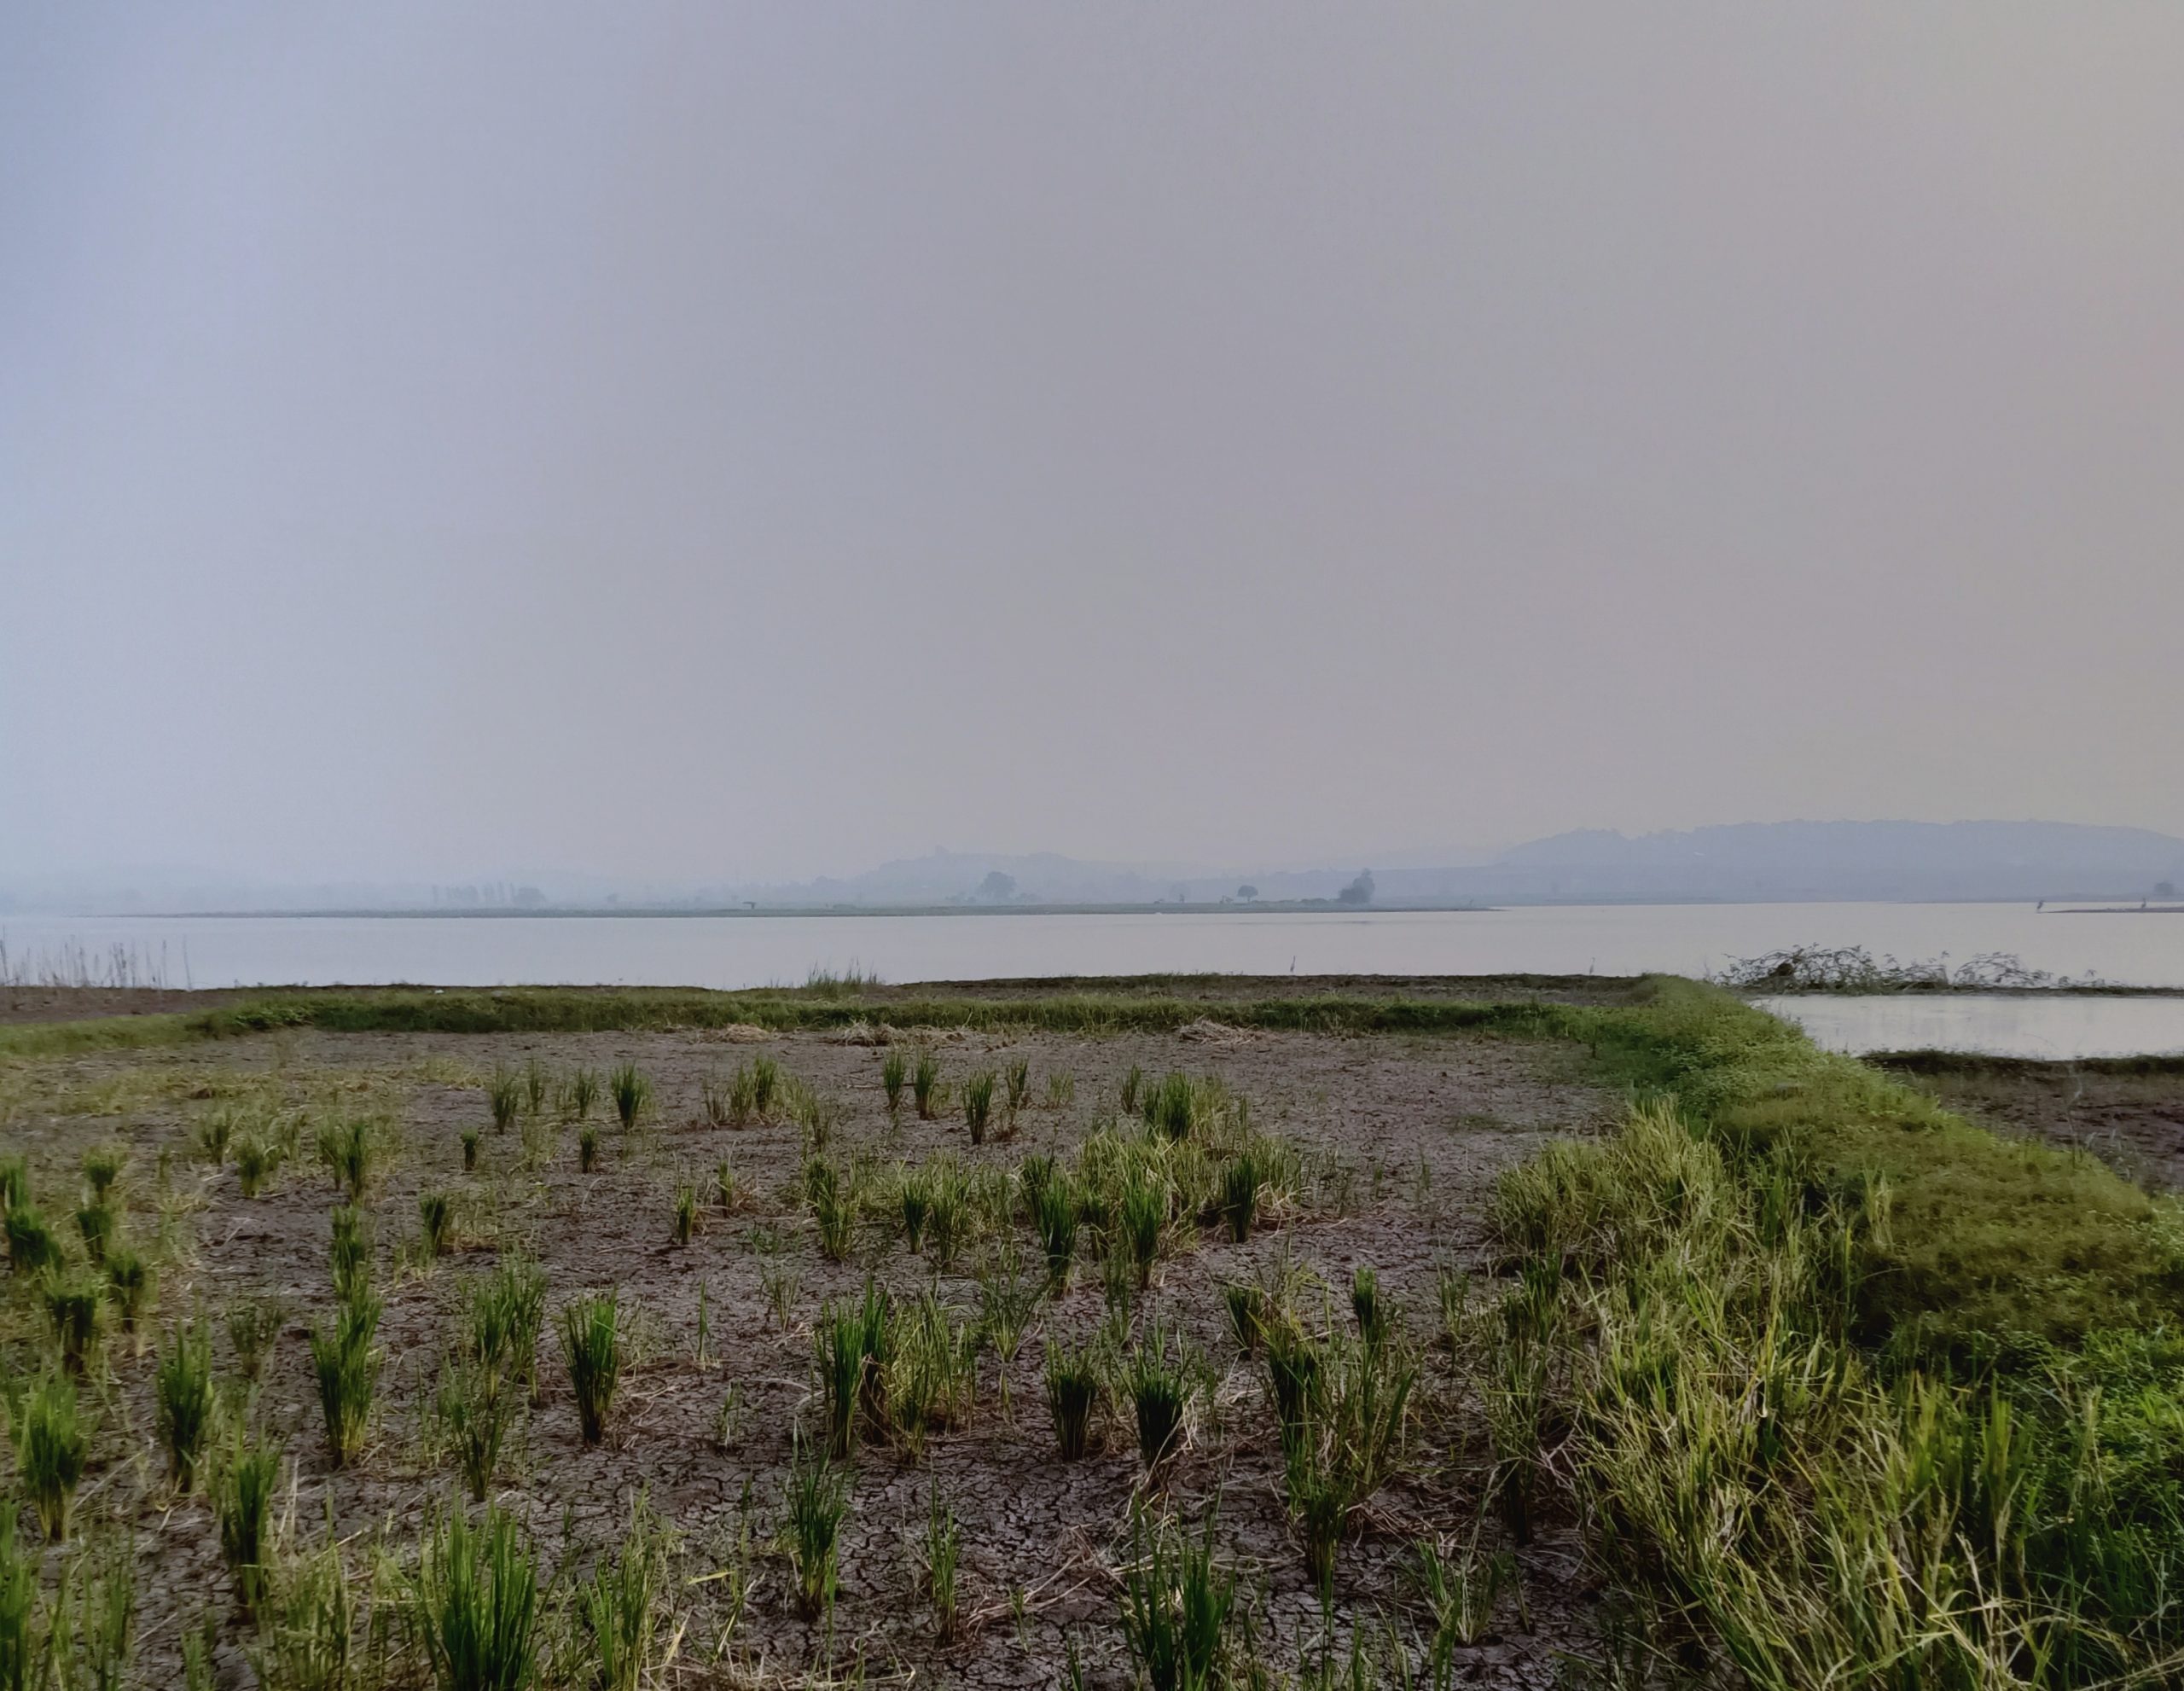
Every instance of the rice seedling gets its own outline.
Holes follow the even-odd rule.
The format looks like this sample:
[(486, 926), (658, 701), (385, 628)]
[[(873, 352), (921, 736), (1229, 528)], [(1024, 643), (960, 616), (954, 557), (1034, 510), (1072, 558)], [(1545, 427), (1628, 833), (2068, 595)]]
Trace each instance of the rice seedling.
[(502, 1375), (497, 1367), (479, 1360), (456, 1358), (444, 1370), (434, 1405), (440, 1427), (472, 1501), (483, 1503), (487, 1496), (514, 1410), (513, 1392), (502, 1390)]
[(912, 1093), (917, 1116), (921, 1120), (933, 1120), (936, 1117), (940, 1090), (940, 1069), (937, 1056), (928, 1049), (919, 1051), (911, 1075)]
[(488, 1509), (482, 1525), (473, 1529), (462, 1508), (452, 1508), (432, 1526), (421, 1546), (411, 1595), (411, 1612), (439, 1691), (526, 1691), (534, 1675), (538, 1582), (535, 1561), (514, 1517), (496, 1508)]
[[(102, 1549), (88, 1549), (64, 1570), (49, 1630), (49, 1664), (71, 1689), (80, 1684), (87, 1691), (121, 1691), (135, 1659), (136, 1594), (134, 1538), (110, 1533)], [(71, 1602), (71, 1585), (76, 1586), (75, 1601)]]
[(1158, 1259), (1167, 1219), (1167, 1193), (1148, 1177), (1139, 1176), (1123, 1191), (1118, 1219), (1130, 1263), (1135, 1272), (1137, 1289), (1143, 1291), (1150, 1287), (1153, 1270)]
[(700, 1114), (707, 1125), (716, 1128), (741, 1125), (735, 1119), (734, 1082), (722, 1079), (717, 1072), (711, 1072), (702, 1078), (700, 1085)]
[(317, 1139), (317, 1157), (350, 1205), (362, 1205), (386, 1166), (391, 1148), (385, 1128), (374, 1119), (358, 1116), (322, 1127)]
[(1046, 1259), (1050, 1285), (1059, 1292), (1067, 1287), (1077, 1251), (1080, 1221), (1077, 1193), (1068, 1176), (1059, 1173), (1040, 1188), (1033, 1206), (1033, 1222)]
[(715, 1415), (713, 1428), (713, 1440), (716, 1450), (724, 1451), (733, 1450), (740, 1441), (748, 1418), (748, 1405), (739, 1389), (732, 1382), (726, 1389)]
[(1481, 1554), (1475, 1529), (1469, 1544), (1452, 1551), (1429, 1539), (1415, 1545), (1409, 1580), (1426, 1606), (1432, 1623), (1427, 1636), (1428, 1683), (1437, 1688), (1450, 1683), (1455, 1648), (1472, 1647), (1486, 1640), (1500, 1594), (1515, 1583), (1514, 1559), (1506, 1551)]
[(780, 1329), (786, 1333), (793, 1322), (796, 1300), (800, 1289), (800, 1276), (791, 1265), (773, 1261), (761, 1270), (761, 1287), (772, 1318)]
[(1038, 1288), (1025, 1277), (1013, 1238), (1004, 1236), (993, 1260), (981, 1267), (979, 1277), (981, 1291), (979, 1329), (1000, 1364), (998, 1379), (1001, 1403), (1004, 1416), (1009, 1413), (1010, 1374), (1028, 1323), (1037, 1300)]
[(1092, 1424), (1104, 1392), (1103, 1376), (1096, 1349), (1088, 1343), (1072, 1348), (1050, 1334), (1046, 1344), (1045, 1384), (1059, 1456), (1066, 1462), (1081, 1460), (1089, 1450)]
[(607, 1084), (619, 1124), (625, 1132), (632, 1130), (642, 1113), (650, 1107), (653, 1095), (652, 1083), (631, 1062), (623, 1061), (610, 1071)]
[(194, 1322), (177, 1329), (171, 1344), (160, 1351), (154, 1370), (155, 1424), (158, 1438), (166, 1454), (170, 1479), (178, 1493), (187, 1496), (195, 1488), (198, 1468), (212, 1432), (216, 1406), (210, 1334), (202, 1324)]
[(224, 1165), (234, 1130), (234, 1116), (229, 1109), (224, 1107), (209, 1113), (198, 1122), (195, 1142), (199, 1158), (218, 1168)]
[(460, 1139), (463, 1168), (466, 1172), (473, 1172), (477, 1170), (480, 1133), (474, 1128), (465, 1128), (461, 1131)]
[(1136, 1115), (1139, 1110), (1139, 1099), (1145, 1080), (1142, 1068), (1134, 1062), (1120, 1084), (1118, 1093), (1118, 1105), (1121, 1113), (1126, 1116)]
[(32, 1691), (38, 1682), (37, 1656), (39, 1645), (34, 1630), (39, 1587), (38, 1554), (20, 1543), (20, 1508), (12, 1496), (0, 1502), (0, 1691)]
[(688, 1246), (698, 1229), (700, 1222), (700, 1208), (696, 1186), (693, 1181), (680, 1181), (676, 1187), (671, 1226), (671, 1242), (677, 1247)]
[(600, 1078), (596, 1070), (580, 1066), (570, 1072), (562, 1090), (562, 1105), (566, 1113), (579, 1123), (586, 1122), (596, 1104), (600, 1091)]
[(151, 1304), (156, 1287), (156, 1273), (148, 1261), (131, 1246), (119, 1246), (109, 1249), (105, 1264), (107, 1298), (114, 1310), (121, 1332), (136, 1334), (142, 1316)]
[(523, 1381), (528, 1388), (535, 1386), (536, 1343), (543, 1316), (547, 1287), (545, 1273), (534, 1263), (520, 1256), (504, 1258), (491, 1273), (473, 1284), (468, 1305), (466, 1345), (469, 1355), (497, 1381)]
[(1230, 1281), (1223, 1286), (1223, 1302), (1234, 1337), (1246, 1356), (1255, 1356), (1264, 1340), (1268, 1322), (1268, 1298), (1263, 1287), (1248, 1281)]
[(48, 1541), (62, 1542), (67, 1536), (75, 1493), (84, 1477), (90, 1452), (89, 1433), (81, 1416), (75, 1383), (62, 1375), (48, 1373), (30, 1388), (11, 1415), (18, 1484), (31, 1502)]
[(232, 1145), (241, 1195), (246, 1200), (256, 1200), (281, 1165), (282, 1159), (278, 1145), (264, 1139), (255, 1133), (238, 1134)]
[(1009, 1065), (1005, 1074), (1005, 1109), (1008, 1120), (1013, 1125), (1018, 1114), (1029, 1103), (1031, 1094), (1030, 1065), (1027, 1060), (1019, 1060)]
[(1220, 1206), (1233, 1242), (1241, 1243), (1248, 1241), (1258, 1210), (1262, 1176), (1258, 1160), (1248, 1149), (1230, 1160), (1222, 1169)]
[(25, 1197), (11, 1204), (0, 1227), (4, 1227), (12, 1271), (23, 1275), (33, 1275), (57, 1267), (64, 1258), (61, 1242), (40, 1213)]
[(717, 1163), (713, 1186), (715, 1200), (723, 1215), (732, 1214), (743, 1200), (743, 1188), (730, 1159), (724, 1156)]
[(331, 1460), (336, 1467), (346, 1467), (362, 1450), (368, 1428), (382, 1354), (373, 1347), (382, 1306), (377, 1297), (362, 1288), (339, 1305), (331, 1329), (312, 1327), (310, 1346)]
[(1218, 1691), (1228, 1653), (1227, 1632), (1235, 1599), (1235, 1576), (1218, 1567), (1214, 1557), (1215, 1509), (1208, 1508), (1202, 1531), (1194, 1538), (1167, 1517), (1151, 1518), (1141, 1502), (1132, 1502), (1131, 1556), (1124, 1570), (1121, 1605), (1124, 1636), (1141, 1682), (1156, 1691)]
[(357, 1607), (339, 1543), (329, 1536), (318, 1550), (295, 1560), (272, 1580), (259, 1630), (260, 1647), (251, 1656), (259, 1684), (270, 1691), (346, 1691), (361, 1665), (351, 1660), (356, 1650)]
[(914, 1255), (921, 1252), (932, 1200), (931, 1183), (925, 1171), (921, 1168), (905, 1174), (899, 1185), (899, 1200), (902, 1218), (909, 1250)]
[(1354, 1270), (1350, 1296), (1351, 1309), (1361, 1337), (1369, 1347), (1378, 1348), (1386, 1339), (1390, 1324), (1390, 1310), (1380, 1297), (1375, 1269), (1362, 1264)]
[(578, 1410), (581, 1438), (586, 1446), (600, 1444), (607, 1433), (621, 1366), (621, 1338), (618, 1293), (609, 1293), (572, 1299), (561, 1311), (561, 1334), (564, 1355)]
[(522, 1073), (524, 1104), (526, 1113), (535, 1117), (544, 1113), (551, 1087), (551, 1078), (545, 1066), (534, 1057), (526, 1060)]
[(180, 1652), (184, 1691), (216, 1691), (213, 1662), (219, 1635), (218, 1622), (208, 1608), (197, 1628), (184, 1628), (180, 1636)]
[(1125, 1327), (1135, 1307), (1139, 1288), (1136, 1270), (1127, 1255), (1119, 1250), (1111, 1250), (1101, 1261), (1102, 1295), (1110, 1316), (1121, 1321)]
[(1123, 1382), (1132, 1403), (1141, 1460), (1147, 1476), (1157, 1482), (1181, 1448), (1190, 1402), (1196, 1392), (1195, 1365), (1186, 1344), (1157, 1322), (1130, 1357)]
[(1189, 1077), (1172, 1071), (1145, 1099), (1144, 1117), (1149, 1127), (1172, 1142), (1189, 1138), (1198, 1114), (1196, 1096)]
[(588, 1123), (580, 1127), (578, 1141), (579, 1171), (585, 1173), (593, 1172), (596, 1166), (600, 1141), (597, 1130)]
[(774, 1100), (781, 1087), (781, 1073), (777, 1061), (767, 1056), (755, 1057), (750, 1066), (752, 1108), (758, 1117), (764, 1118), (770, 1113)]
[(361, 1206), (352, 1204), (339, 1206), (330, 1212), (331, 1235), (329, 1254), (333, 1287), (338, 1301), (350, 1302), (369, 1288), (372, 1276), (373, 1249), (371, 1217)]
[(859, 1409), (864, 1425), (876, 1432), (884, 1432), (889, 1424), (889, 1394), (896, 1348), (894, 1300), (887, 1289), (868, 1275), (858, 1314), (863, 1368), (859, 1387)]
[(992, 1070), (981, 1070), (970, 1077), (964, 1084), (963, 1095), (965, 1118), (972, 1145), (977, 1146), (985, 1143), (997, 1078)]
[(446, 1254), (452, 1246), (452, 1202), (446, 1193), (434, 1190), (421, 1194), (418, 1200), (422, 1253), (428, 1259), (435, 1259)]
[(854, 1246), (857, 1219), (857, 1205), (837, 1182), (828, 1182), (814, 1193), (811, 1202), (822, 1254), (831, 1262), (847, 1261)]
[[(1321, 1348), (1292, 1335), (1269, 1347), (1269, 1368), (1282, 1436), (1286, 1498), (1304, 1549), (1306, 1568), (1325, 1599), (1331, 1590), (1336, 1549), (1355, 1510), (1383, 1485), (1399, 1454), (1417, 1368), (1390, 1345), (1332, 1340)], [(1301, 1365), (1304, 1355), (1313, 1358), (1309, 1368)]]
[(265, 1595), (272, 1570), (272, 1506), (278, 1484), (281, 1456), (278, 1448), (247, 1440), (237, 1444), (221, 1467), (217, 1489), (216, 1509), (222, 1558), (231, 1580), (239, 1612), (247, 1618), (253, 1615)]
[(922, 1557), (925, 1587), (933, 1611), (936, 1636), (944, 1642), (951, 1640), (956, 1632), (958, 1577), (961, 1547), (961, 1526), (950, 1505), (943, 1500), (937, 1479), (931, 1490)]
[(286, 1321), (286, 1307), (276, 1299), (248, 1299), (232, 1304), (224, 1313), (224, 1323), (237, 1369), (247, 1383), (254, 1385), (261, 1376), (265, 1358)]
[(830, 1613), (837, 1589), (839, 1531), (848, 1508), (847, 1476), (830, 1461), (825, 1451), (809, 1445), (799, 1432), (795, 1439), (786, 1496), (786, 1542), (795, 1577), (794, 1607), (806, 1622), (818, 1623)]
[(87, 1149), (83, 1157), (81, 1165), (85, 1182), (94, 1203), (104, 1203), (123, 1170), (126, 1161), (126, 1152), (118, 1147), (106, 1146)]
[(590, 1579), (578, 1587), (577, 1608), (596, 1665), (593, 1682), (602, 1691), (635, 1691), (649, 1682), (658, 1644), (658, 1631), (667, 1549), (662, 1528), (641, 1495), (632, 1501), (630, 1525), (616, 1554), (601, 1557)]
[(100, 1281), (84, 1274), (55, 1270), (48, 1274), (40, 1283), (40, 1294), (66, 1372), (74, 1378), (83, 1379), (102, 1322), (105, 1289)]
[(928, 1289), (895, 1310), (892, 1326), (893, 1356), (886, 1386), (886, 1410), (896, 1433), (914, 1455), (921, 1454), (930, 1432), (959, 1424), (967, 1416), (977, 1375), (978, 1334)]
[(907, 1065), (901, 1050), (890, 1049), (883, 1058), (880, 1072), (882, 1088), (890, 1119), (899, 1117), (903, 1088), (907, 1077)]
[(865, 1368), (863, 1322), (860, 1310), (828, 1305), (823, 1308), (814, 1328), (814, 1345), (821, 1385), (828, 1453), (841, 1460), (854, 1455)]
[(486, 1094), (492, 1128), (497, 1134), (504, 1133), (516, 1123), (523, 1106), (524, 1095), (522, 1083), (519, 1076), (502, 1068), (497, 1068), (487, 1083)]
[(969, 1241), (973, 1226), (968, 1184), (962, 1170), (952, 1161), (944, 1160), (930, 1165), (929, 1210), (926, 1229), (936, 1264), (943, 1270), (951, 1269), (962, 1246)]
[(1073, 1071), (1060, 1071), (1050, 1074), (1047, 1082), (1045, 1102), (1048, 1108), (1060, 1110), (1073, 1105), (1076, 1093), (1076, 1078)]
[(84, 1206), (76, 1211), (75, 1218), (88, 1260), (95, 1266), (103, 1264), (108, 1245), (119, 1229), (119, 1218), (113, 1206), (102, 1201)]

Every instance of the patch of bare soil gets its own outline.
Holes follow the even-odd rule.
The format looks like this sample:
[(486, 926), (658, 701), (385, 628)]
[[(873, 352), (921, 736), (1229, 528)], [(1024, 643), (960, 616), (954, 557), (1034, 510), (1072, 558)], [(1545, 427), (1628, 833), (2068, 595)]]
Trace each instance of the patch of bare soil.
[(1929, 1091), (1947, 1105), (1991, 1125), (2084, 1148), (2133, 1179), (2164, 1190), (2184, 1190), (2184, 1073), (2118, 1074), (2065, 1062), (2020, 1062), (1901, 1075), (1908, 1083)]
[[(701, 1084), (763, 1054), (845, 1106), (831, 1150), (915, 1161), (944, 1151), (1003, 1171), (1035, 1151), (1066, 1155), (1114, 1106), (1127, 1071), (1214, 1072), (1249, 1101), (1253, 1123), (1327, 1159), (1311, 1208), (1240, 1246), (1209, 1232), (1165, 1263), (1136, 1316), (1185, 1331), (1215, 1371), (1167, 1496), (1188, 1520), (1217, 1504), (1222, 1552), (1244, 1576), (1252, 1636), (1268, 1661), (1286, 1667), (1322, 1637), (1322, 1610), (1289, 1526), (1263, 1366), (1240, 1354), (1217, 1289), (1290, 1253), (1324, 1278), (1333, 1318), (1345, 1319), (1352, 1269), (1370, 1264), (1424, 1359), (1417, 1413), (1398, 1478), (1362, 1509), (1337, 1562), (1336, 1636), (1416, 1612), (1404, 1568), (1418, 1540), (1503, 1542), (1482, 1500), (1488, 1462), (1472, 1390), (1437, 1345), (1437, 1270), (1488, 1269), (1484, 1212), (1496, 1173), (1557, 1136), (1606, 1125), (1615, 1101), (1570, 1078), (1559, 1053), (1498, 1041), (1250, 1034), (1203, 1025), (1181, 1037), (944, 1036), (935, 1046), (947, 1078), (1028, 1061), (1034, 1099), (1011, 1140), (971, 1148), (961, 1119), (889, 1121), (880, 1080), (886, 1049), (826, 1035), (383, 1036), (302, 1032), (175, 1051), (67, 1060), (67, 1084), (120, 1099), (119, 1117), (64, 1113), (44, 1098), (12, 1127), (49, 1214), (61, 1214), (83, 1147), (119, 1139), (133, 1148), (131, 1231), (154, 1234), (154, 1170), (165, 1151), (172, 1190), (203, 1183), (194, 1262), (168, 1270), (160, 1320), (270, 1295), (288, 1310), (253, 1413), (293, 1459), (283, 1504), (306, 1535), (330, 1515), (357, 1560), (377, 1534), (406, 1552), (427, 1508), (447, 1504), (455, 1482), (427, 1438), (428, 1404), (469, 1282), (520, 1241), (550, 1277), (537, 1400), (513, 1436), (497, 1496), (526, 1521), (549, 1568), (582, 1572), (623, 1530), (641, 1493), (680, 1533), (678, 1684), (796, 1683), (818, 1663), (865, 1661), (877, 1682), (1054, 1687), (1073, 1636), (1096, 1686), (1130, 1683), (1117, 1607), (1140, 1463), (1125, 1414), (1114, 1412), (1088, 1461), (1057, 1460), (1043, 1389), (1043, 1334), (1089, 1335), (1107, 1312), (1095, 1265), (1037, 1316), (1012, 1367), (985, 1354), (969, 1424), (933, 1436), (921, 1459), (869, 1444), (857, 1456), (832, 1640), (793, 1618), (782, 1560), (770, 1552), (796, 1422), (816, 1420), (811, 1321), (823, 1301), (858, 1293), (870, 1273), (904, 1296), (931, 1285), (968, 1316), (980, 1302), (974, 1250), (948, 1274), (908, 1250), (898, 1229), (868, 1223), (849, 1263), (825, 1261), (799, 1196), (800, 1136), (787, 1122), (712, 1127), (700, 1112)], [(235, 1172), (185, 1160), (193, 1126), (241, 1076), (324, 1100), (328, 1089), (396, 1085), (404, 1145), (376, 1201), (385, 1364), (373, 1443), (358, 1464), (336, 1470), (327, 1457), (306, 1335), (328, 1312), (328, 1179), (305, 1159), (256, 1201), (241, 1199)], [(115, 1388), (82, 1508), (130, 1519), (137, 1535), (146, 1683), (179, 1683), (177, 1637), (205, 1608), (231, 1611), (206, 1502), (166, 1496), (149, 1454), (151, 1357), (114, 1343)], [(1532, 1687), (1554, 1682), (1559, 1651), (1586, 1648), (1594, 1595), (1572, 1525), (1551, 1519), (1516, 1556), (1522, 1595), (1504, 1598), (1487, 1642), (1459, 1649), (1461, 1683)], [(602, 1097), (599, 1169), (578, 1171), (574, 1126), (561, 1124), (543, 1168), (520, 1170), (520, 1132), (493, 1133), (479, 1078), (536, 1061), (560, 1072), (634, 1061), (657, 1090), (652, 1117), (625, 1138)], [(635, 1343), (607, 1445), (583, 1447), (554, 1330), (554, 1312), (579, 1288), (619, 1287)], [(916, 1556), (936, 1488), (963, 1521), (962, 1636), (937, 1642)], [(396, 1261), (429, 1188), (468, 1194), (480, 1247), (419, 1269)], [(752, 1197), (679, 1248), (669, 1238), (673, 1188), (688, 1177), (706, 1194), (724, 1157)], [(225, 1622), (221, 1682), (249, 1685), (244, 1630)], [(746, 1525), (756, 1580), (739, 1618), (730, 1599)], [(483, 1130), (480, 1172), (464, 1174), (460, 1133)], [(769, 1310), (784, 1275), (793, 1280), (787, 1331)], [(1050, 1077), (1073, 1077), (1073, 1101), (1046, 1104)], [(134, 1066), (158, 1081), (133, 1093), (113, 1084)], [(741, 1407), (720, 1443), (722, 1408), (731, 1392)], [(695, 1354), (702, 1299), (710, 1354)]]

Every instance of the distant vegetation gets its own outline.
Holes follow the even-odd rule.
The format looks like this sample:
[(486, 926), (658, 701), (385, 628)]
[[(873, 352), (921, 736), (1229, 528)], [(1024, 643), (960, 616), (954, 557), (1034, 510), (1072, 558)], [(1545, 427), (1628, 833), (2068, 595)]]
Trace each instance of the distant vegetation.
[(1979, 955), (1953, 967), (1944, 955), (1935, 960), (1900, 962), (1891, 955), (1877, 958), (1864, 947), (1832, 948), (1813, 946), (1792, 948), (1731, 962), (1714, 977), (1717, 983), (1729, 987), (1787, 992), (1879, 993), (1911, 991), (2032, 990), (2103, 985), (2091, 977), (2074, 981), (2027, 966), (2015, 955), (1998, 952)]

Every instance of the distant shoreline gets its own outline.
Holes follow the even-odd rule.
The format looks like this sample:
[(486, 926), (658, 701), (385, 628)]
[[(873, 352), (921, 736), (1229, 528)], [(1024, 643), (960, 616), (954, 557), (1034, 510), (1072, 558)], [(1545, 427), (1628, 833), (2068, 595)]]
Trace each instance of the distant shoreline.
[(793, 918), (1178, 915), (1303, 914), (1345, 915), (1372, 914), (1485, 914), (1502, 906), (1445, 904), (1347, 905), (1327, 900), (1194, 903), (855, 905), (666, 907), (639, 905), (453, 908), (359, 909), (103, 913), (99, 919), (187, 920), (381, 919), (385, 920), (619, 918)]

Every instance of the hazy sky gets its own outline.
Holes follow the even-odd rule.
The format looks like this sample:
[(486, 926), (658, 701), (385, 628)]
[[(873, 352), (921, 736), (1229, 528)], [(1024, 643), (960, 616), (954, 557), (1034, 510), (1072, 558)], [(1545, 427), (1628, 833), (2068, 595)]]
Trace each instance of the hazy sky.
[(9, 5), (0, 35), (0, 869), (183, 863), (270, 875), (466, 876), (572, 868), (707, 877), (849, 869), (936, 845), (1253, 863), (1541, 834), (1795, 816), (2043, 817), (2184, 826), (2184, 7), (2119, 6), (1159, 6)]

